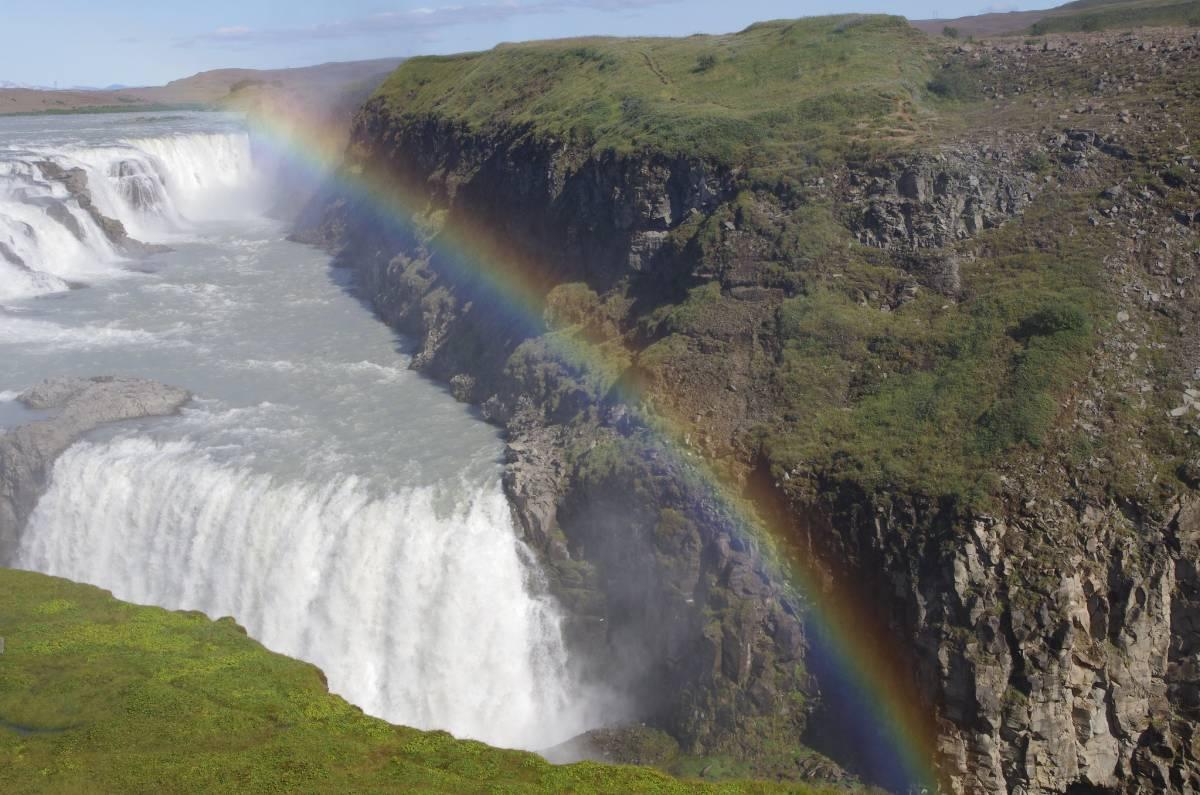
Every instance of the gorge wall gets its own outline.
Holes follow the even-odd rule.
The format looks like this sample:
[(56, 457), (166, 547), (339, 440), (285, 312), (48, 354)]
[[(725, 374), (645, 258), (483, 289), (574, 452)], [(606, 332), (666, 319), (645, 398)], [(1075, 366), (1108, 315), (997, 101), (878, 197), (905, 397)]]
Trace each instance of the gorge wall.
[[(878, 151), (815, 159), (788, 179), (765, 180), (734, 160), (647, 146), (624, 152), (499, 116), (483, 126), (450, 111), (414, 112), (382, 91), (359, 111), (344, 173), (371, 176), (403, 197), (404, 213), (333, 185), (302, 217), (297, 238), (335, 250), (381, 318), (416, 341), (414, 363), (507, 430), (506, 489), (528, 541), (541, 553), (555, 592), (572, 616), (570, 640), (593, 678), (631, 696), (633, 718), (664, 729), (693, 754), (735, 754), (769, 775), (812, 776), (806, 741), (872, 780), (902, 788), (885, 763), (865, 762), (864, 738), (813, 661), (807, 599), (781, 571), (780, 558), (802, 555), (832, 589), (851, 588), (905, 662), (903, 672), (930, 713), (940, 777), (952, 792), (1191, 791), (1200, 787), (1200, 655), (1196, 410), (1196, 225), (1180, 205), (1199, 206), (1195, 160), (1172, 148), (1173, 119), (1195, 119), (1199, 46), (1192, 34), (1165, 33), (1150, 46), (1103, 36), (935, 50), (938, 75), (968, 84), (973, 100), (934, 108), (963, 116), (968, 125)], [(688, 454), (727, 470), (779, 534), (757, 539), (684, 463)], [(514, 308), (447, 238), (467, 235), (489, 263), (541, 296), (540, 317)], [(612, 368), (589, 373), (554, 351), (563, 334), (608, 352)], [(416, 74), (407, 102), (437, 88), (418, 59), (399, 70), (393, 94)], [(1075, 110), (1058, 89), (1104, 71), (1108, 77), (1084, 90), (1098, 109)], [(667, 415), (681, 428), (684, 459), (666, 450), (651, 418)], [(1126, 47), (1119, 75), (1108, 53)], [(1122, 83), (1139, 89), (1105, 100)]]
[[(803, 617), (798, 597), (770, 576), (759, 552), (720, 505), (653, 449), (654, 440), (634, 422), (622, 422), (625, 406), (599, 399), (581, 373), (532, 357), (520, 367), (512, 354), (533, 339), (527, 323), (461, 270), (439, 259), (409, 228), (377, 217), (373, 209), (334, 197), (298, 238), (337, 248), (339, 260), (358, 271), (363, 292), (384, 320), (418, 341), (414, 365), (449, 384), (458, 398), (481, 404), (485, 416), (507, 428), (506, 488), (528, 541), (542, 553), (553, 590), (571, 613), (570, 639), (592, 678), (612, 687), (637, 706), (633, 716), (660, 724), (693, 749), (752, 753), (765, 736), (798, 737), (806, 725), (802, 695), (812, 687), (802, 667)], [(710, 209), (731, 190), (732, 178), (704, 162), (670, 158), (589, 160), (577, 171), (565, 174), (563, 149), (480, 135), (432, 123), (397, 129), (368, 105), (356, 125), (354, 145), (371, 151), (362, 160), (404, 184), (427, 184), (451, 214), (465, 215), (478, 235), (493, 234), (507, 257), (564, 268), (536, 273), (551, 287), (556, 281), (611, 285), (633, 272), (652, 272), (656, 290), (672, 290), (670, 269), (687, 266), (658, 253), (666, 231), (689, 213)], [(621, 447), (609, 468), (595, 448)]]

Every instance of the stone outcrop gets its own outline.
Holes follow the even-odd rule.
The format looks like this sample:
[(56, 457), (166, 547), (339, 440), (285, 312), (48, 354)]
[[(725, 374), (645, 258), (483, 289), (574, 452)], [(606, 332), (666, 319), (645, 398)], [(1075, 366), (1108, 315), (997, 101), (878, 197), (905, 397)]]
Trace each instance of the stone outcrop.
[[(997, 226), (1021, 212), (1040, 190), (1034, 174), (1022, 171), (1019, 164), (1012, 163), (1013, 148), (947, 151), (851, 165), (842, 198), (848, 216), (846, 220), (862, 244), (895, 250), (939, 249)], [(953, 279), (939, 287), (953, 287)]]
[(57, 410), (53, 417), (17, 427), (0, 436), (0, 565), (9, 558), (19, 542), (21, 530), (46, 486), (54, 460), (71, 444), (84, 434), (106, 423), (174, 413), (192, 397), (186, 390), (143, 379), (107, 377), (49, 379), (25, 391), (16, 398), (32, 409)]
[(1114, 508), (1074, 507), (1052, 501), (1019, 506), (1008, 517), (982, 516), (965, 523), (952, 521), (933, 504), (900, 500), (866, 509), (864, 497), (818, 519), (806, 504), (804, 534), (815, 551), (844, 577), (859, 577), (868, 598), (891, 608), (883, 612), (900, 642), (918, 651), (916, 674), (931, 703), (938, 704), (939, 766), (955, 791), (1051, 793), (1086, 787), (1093, 791), (1194, 791), (1200, 783), (1196, 738), (1197, 654), (1200, 650), (1195, 578), (1200, 500), (1181, 502), (1162, 516), (1129, 516)]

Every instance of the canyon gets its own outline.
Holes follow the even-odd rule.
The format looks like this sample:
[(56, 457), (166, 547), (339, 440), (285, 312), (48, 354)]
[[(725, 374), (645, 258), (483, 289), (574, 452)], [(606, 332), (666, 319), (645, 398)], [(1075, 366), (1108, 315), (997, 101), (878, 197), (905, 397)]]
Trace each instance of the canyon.
[[(811, 625), (809, 599), (794, 590), (778, 559), (795, 553), (814, 561), (831, 593), (849, 581), (929, 712), (940, 772), (951, 792), (1190, 790), (1197, 782), (1194, 706), (1196, 506), (1194, 482), (1195, 242), (1185, 207), (1196, 203), (1195, 159), (1173, 144), (1173, 121), (1195, 120), (1196, 34), (1169, 30), (1143, 35), (1091, 34), (935, 48), (934, 93), (963, 95), (965, 128), (926, 117), (904, 140), (795, 168), (796, 182), (751, 171), (729, 159), (654, 141), (658, 128), (574, 127), (526, 115), (528, 104), (571, 95), (593, 70), (630, 71), (652, 63), (685, 104), (687, 55), (660, 43), (546, 43), (399, 70), (356, 117), (346, 170), (384, 175), (402, 196), (409, 219), (380, 218), (353, 193), (318, 200), (298, 238), (327, 247), (356, 274), (383, 319), (420, 342), (414, 363), (507, 429), (506, 491), (576, 625), (569, 637), (597, 667), (595, 675), (641, 693), (642, 717), (694, 753), (728, 753), (753, 761), (760, 775), (801, 775), (808, 763), (793, 750), (804, 739), (869, 779), (903, 790), (885, 751), (875, 763), (863, 744), (883, 744), (851, 716)], [(682, 428), (665, 442), (725, 464), (778, 533), (757, 537), (667, 451), (654, 415)], [(993, 392), (957, 386), (974, 353), (939, 353), (895, 318), (907, 315), (937, 328), (949, 312), (971, 319), (990, 367), (1012, 372)], [(438, 240), (464, 234), (485, 240), (483, 261), (515, 263), (503, 276), (536, 284), (545, 325), (534, 330)], [(844, 30), (833, 20), (757, 26), (722, 41), (730, 74), (773, 38), (905, 35), (882, 21)], [(490, 77), (524, 58), (558, 69), (532, 96)], [(835, 412), (858, 412), (875, 426), (834, 426), (808, 442), (829, 390)], [(609, 350), (572, 360), (554, 336)], [(593, 103), (642, 101), (627, 81), (625, 99), (592, 88)], [(903, 46), (876, 44), (905, 70)], [(1022, 267), (1046, 274), (1022, 288)], [(912, 392), (936, 384), (951, 400)], [(480, 100), (476, 83), (502, 98)]]
[[(10, 204), (0, 250), (12, 372), (0, 408), (22, 420), (0, 438), (0, 562), (112, 588), (118, 598), (233, 617), (269, 648), (318, 664), (334, 693), (386, 720), (542, 752), (549, 758), (654, 765), (677, 775), (906, 792), (1189, 792), (1200, 788), (1200, 366), (1195, 285), (1200, 224), (1200, 34), (1187, 27), (1094, 30), (1066, 8), (1040, 20), (1059, 29), (971, 41), (924, 34), (901, 18), (857, 15), (762, 23), (723, 37), (552, 40), (403, 62), (349, 115), (349, 100), (311, 112), (266, 94), (247, 101), (252, 131), (285, 130), (263, 147), (231, 117), (167, 117), (165, 136), (121, 128), (86, 147), (28, 145), (2, 160)], [(346, 151), (331, 173), (290, 183), (288, 157), (328, 159), (330, 140)], [(666, 778), (624, 784), (587, 762), (562, 768), (598, 787), (677, 785)], [(399, 730), (346, 717), (347, 732), (381, 738)], [(570, 785), (529, 761), (534, 789)], [(417, 734), (404, 748), (466, 749)], [(302, 697), (345, 715), (323, 686)]]

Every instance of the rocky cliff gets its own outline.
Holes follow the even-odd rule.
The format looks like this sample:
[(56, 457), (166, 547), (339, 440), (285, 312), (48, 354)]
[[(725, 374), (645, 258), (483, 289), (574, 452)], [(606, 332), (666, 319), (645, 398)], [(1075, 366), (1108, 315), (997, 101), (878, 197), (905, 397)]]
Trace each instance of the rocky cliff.
[[(832, 590), (852, 590), (884, 643), (902, 650), (896, 674), (919, 695), (937, 737), (933, 761), (950, 792), (1191, 791), (1199, 787), (1197, 720), (1197, 403), (1196, 224), (1200, 179), (1185, 131), (1199, 119), (1200, 42), (1188, 31), (953, 45), (908, 39), (890, 23), (841, 19), (756, 26), (736, 36), (683, 42), (562, 42), (405, 64), (359, 113), (343, 177), (400, 197), (386, 203), (331, 188), (303, 218), (299, 238), (333, 248), (383, 319), (417, 341), (414, 362), (507, 429), (506, 487), (528, 541), (541, 552), (588, 675), (634, 697), (637, 718), (668, 731), (692, 754), (731, 754), (775, 775), (806, 776), (805, 742), (888, 787), (906, 786), (872, 757), (814, 650), (808, 602), (781, 562), (798, 556)], [(780, 107), (761, 128), (708, 117), (687, 105), (694, 82), (737, 80), (745, 64), (777, 63), (796, 114)], [(866, 80), (854, 69), (864, 52), (928, 70), (910, 105), (855, 105), (849, 82), (833, 100), (819, 91), (840, 81)], [(806, 126), (827, 101), (863, 112), (834, 129)], [(822, 79), (820, 62), (795, 64), (794, 40), (842, 61)], [(746, 508), (721, 497), (688, 460), (740, 488)], [(517, 310), (496, 281), (516, 280), (538, 300)], [(712, 134), (689, 148), (671, 136), (695, 122)], [(563, 340), (589, 348), (588, 367), (561, 353)], [(482, 87), (489, 97), (514, 92), (503, 109), (488, 110)], [(612, 123), (593, 120), (611, 99)]]

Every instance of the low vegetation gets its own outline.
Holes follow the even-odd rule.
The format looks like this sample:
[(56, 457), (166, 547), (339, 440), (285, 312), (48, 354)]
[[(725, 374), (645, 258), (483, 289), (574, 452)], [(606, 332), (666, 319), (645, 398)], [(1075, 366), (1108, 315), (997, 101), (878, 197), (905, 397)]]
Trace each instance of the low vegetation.
[[(887, 253), (856, 244), (825, 205), (812, 205), (771, 222), (779, 249), (774, 281), (793, 295), (779, 306), (769, 337), (779, 349), (778, 361), (759, 377), (770, 381), (778, 404), (758, 430), (762, 447), (778, 470), (811, 482), (847, 482), (868, 493), (905, 489), (978, 507), (988, 499), (996, 461), (1011, 449), (1043, 445), (1073, 380), (1086, 375), (1086, 355), (1109, 308), (1102, 281), (1106, 233), (1071, 234), (1071, 229), (1087, 228), (1085, 200), (1062, 196), (1040, 200), (1020, 219), (981, 237), (982, 257), (961, 264), (962, 292), (956, 300), (916, 286), (911, 275)], [(715, 280), (691, 290), (681, 302), (661, 307), (647, 319), (658, 341), (642, 352), (638, 363), (653, 371), (699, 369), (704, 355), (687, 341), (709, 337), (733, 308)], [(744, 229), (756, 229), (752, 211), (737, 216)]]
[[(129, 605), (96, 588), (29, 572), (0, 569), (0, 628), (6, 644), (0, 658), (0, 790), (8, 793), (282, 791), (561, 792), (744, 793), (785, 791), (770, 784), (686, 782), (649, 769), (589, 763), (553, 766), (531, 753), (498, 749), (438, 732), (423, 732), (373, 719), (327, 690), (322, 673), (313, 666), (265, 650), (229, 618), (213, 621), (201, 614)], [(808, 791), (792, 785), (787, 792)]]

